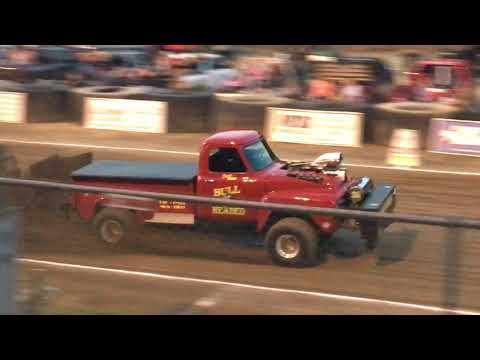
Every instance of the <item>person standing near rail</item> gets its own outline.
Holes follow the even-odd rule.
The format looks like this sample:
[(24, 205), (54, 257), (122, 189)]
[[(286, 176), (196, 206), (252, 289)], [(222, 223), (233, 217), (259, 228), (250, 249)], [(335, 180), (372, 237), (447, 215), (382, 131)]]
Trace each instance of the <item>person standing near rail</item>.
[(308, 63), (306, 59), (306, 52), (301, 52), (296, 54), (293, 58), (293, 63), (294, 69), (298, 82), (300, 90), (300, 95), (302, 98), (308, 95), (309, 90), (308, 77), (309, 71), (309, 67)]

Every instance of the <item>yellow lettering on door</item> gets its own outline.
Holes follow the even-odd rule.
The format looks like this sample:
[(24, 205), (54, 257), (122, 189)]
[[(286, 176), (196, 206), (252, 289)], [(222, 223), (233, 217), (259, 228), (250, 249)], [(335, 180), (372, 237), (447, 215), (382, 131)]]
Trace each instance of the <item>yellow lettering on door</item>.
[(222, 179), (229, 181), (233, 181), (237, 180), (237, 177), (233, 175), (229, 174), (223, 174), (222, 177)]
[(246, 214), (246, 210), (243, 208), (220, 207), (212, 207), (212, 213), (216, 215), (228, 215), (239, 216), (243, 216)]
[(240, 194), (241, 192), (237, 185), (232, 185), (234, 186), (231, 186), (220, 188), (213, 189), (213, 193), (214, 197), (229, 197), (232, 195)]

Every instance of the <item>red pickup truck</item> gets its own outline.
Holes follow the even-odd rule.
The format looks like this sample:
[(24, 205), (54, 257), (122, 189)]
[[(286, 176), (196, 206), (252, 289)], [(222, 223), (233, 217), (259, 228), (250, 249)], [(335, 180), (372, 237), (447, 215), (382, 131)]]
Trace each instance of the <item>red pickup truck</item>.
[(406, 72), (405, 75), (408, 75), (409, 84), (398, 86), (393, 92), (390, 99), (395, 102), (414, 100), (419, 96), (415, 92), (415, 88), (424, 92), (424, 101), (436, 102), (445, 99), (456, 99), (455, 103), (458, 105), (466, 105), (471, 104), (474, 100), (474, 79), (472, 73), (472, 64), (468, 61), (456, 59), (438, 59), (434, 60), (425, 60), (416, 62), (413, 67), (411, 72)]
[[(226, 131), (212, 135), (202, 143), (198, 165), (191, 164), (150, 163), (131, 161), (96, 161), (73, 172), (72, 177), (75, 184), (165, 193), (169, 193), (217, 197), (282, 204), (292, 204), (318, 207), (352, 209), (378, 212), (383, 211), (392, 212), (395, 206), (396, 187), (389, 185), (374, 185), (370, 178), (350, 179), (345, 168), (341, 167), (342, 153), (325, 154), (312, 162), (296, 162), (282, 161), (275, 155), (262, 135), (255, 131)], [(83, 220), (93, 220), (98, 238), (114, 247), (131, 239), (139, 225), (150, 222), (156, 223), (192, 225), (202, 221), (229, 222), (243, 224), (255, 224), (258, 232), (264, 235), (266, 248), (275, 264), (289, 266), (302, 266), (316, 264), (320, 240), (330, 236), (338, 229), (344, 227), (360, 231), (370, 248), (374, 248), (383, 229), (390, 224), (382, 223), (360, 222), (324, 216), (301, 216), (259, 209), (192, 204), (172, 201), (163, 201), (107, 194), (73, 193), (72, 206)]]

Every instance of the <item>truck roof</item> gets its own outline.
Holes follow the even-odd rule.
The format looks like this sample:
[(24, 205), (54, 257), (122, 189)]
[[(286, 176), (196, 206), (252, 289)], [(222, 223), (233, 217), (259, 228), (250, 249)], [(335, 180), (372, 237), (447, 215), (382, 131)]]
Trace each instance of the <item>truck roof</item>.
[(204, 145), (211, 145), (221, 147), (228, 147), (238, 145), (242, 145), (250, 143), (260, 138), (261, 135), (256, 131), (252, 130), (234, 130), (230, 131), (225, 131), (217, 133), (211, 136), (205, 140)]

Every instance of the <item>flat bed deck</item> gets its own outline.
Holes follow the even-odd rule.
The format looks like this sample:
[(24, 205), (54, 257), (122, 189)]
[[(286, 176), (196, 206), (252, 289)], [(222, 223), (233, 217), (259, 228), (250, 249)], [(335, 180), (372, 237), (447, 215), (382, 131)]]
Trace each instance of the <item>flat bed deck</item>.
[(198, 172), (198, 167), (196, 164), (164, 163), (156, 163), (133, 161), (120, 161), (102, 160), (100, 161), (94, 161), (90, 164), (77, 170), (72, 173), (73, 180), (92, 179), (108, 179), (129, 180), (140, 181), (144, 180), (149, 181), (164, 181), (193, 182)]

